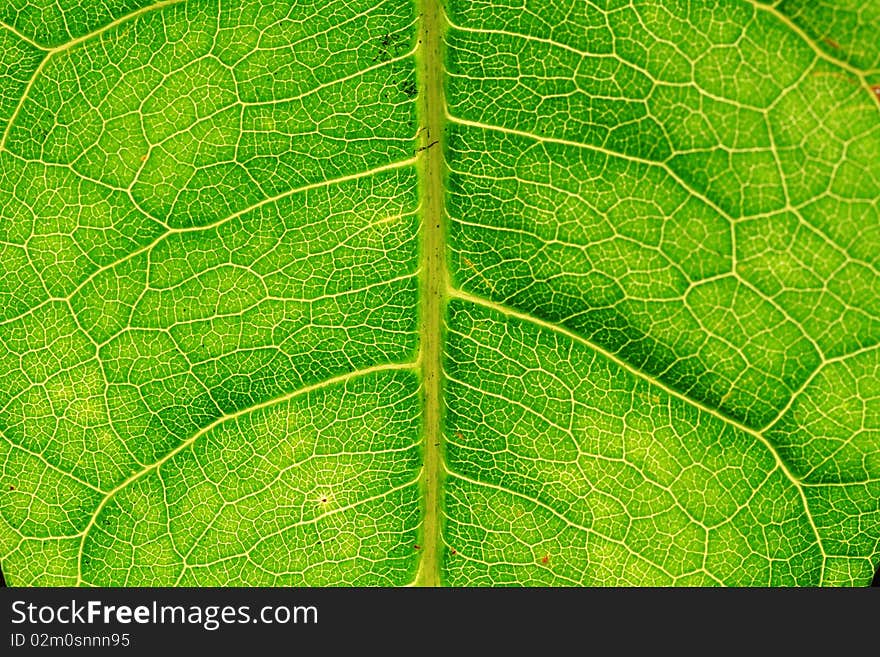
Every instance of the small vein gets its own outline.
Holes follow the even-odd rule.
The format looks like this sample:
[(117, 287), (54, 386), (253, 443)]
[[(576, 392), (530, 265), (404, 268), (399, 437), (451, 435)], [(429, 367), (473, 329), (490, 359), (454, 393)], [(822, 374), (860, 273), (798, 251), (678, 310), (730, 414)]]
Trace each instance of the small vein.
[(50, 47), (42, 45), (18, 30), (13, 26), (7, 23), (0, 21), (0, 27), (4, 28), (10, 32), (19, 39), (40, 50), (47, 51), (51, 49)]
[(89, 488), (98, 493), (104, 493), (101, 489), (88, 481), (84, 480), (52, 463), (42, 454), (33, 451), (8, 438), (5, 434), (0, 433), (0, 439), (4, 440), (13, 448), (21, 451), (39, 460), (48, 468), (72, 480), (85, 487)]

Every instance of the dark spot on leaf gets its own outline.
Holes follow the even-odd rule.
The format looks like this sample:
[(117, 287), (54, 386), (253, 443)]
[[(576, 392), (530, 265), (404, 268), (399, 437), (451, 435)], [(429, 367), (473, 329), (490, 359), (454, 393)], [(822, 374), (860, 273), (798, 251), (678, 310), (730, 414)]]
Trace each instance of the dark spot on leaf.
[(549, 555), (544, 555), (546, 556), (542, 557), (541, 561), (543, 564), (547, 564), (549, 561)]
[(401, 87), (401, 91), (409, 98), (415, 97), (417, 90), (415, 81), (412, 79), (407, 79)]
[(412, 547), (416, 550), (419, 550), (420, 548), (421, 547), (417, 544), (416, 544)]
[(382, 61), (392, 58), (400, 54), (398, 45), (404, 37), (404, 35), (399, 33), (385, 33), (379, 40), (379, 56), (375, 59)]

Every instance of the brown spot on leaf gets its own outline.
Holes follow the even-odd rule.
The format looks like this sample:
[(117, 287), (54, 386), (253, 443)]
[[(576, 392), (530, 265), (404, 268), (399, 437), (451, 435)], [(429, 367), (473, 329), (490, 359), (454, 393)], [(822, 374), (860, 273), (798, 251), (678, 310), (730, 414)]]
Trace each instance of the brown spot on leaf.
[(840, 49), (840, 45), (835, 41), (829, 38), (830, 37), (825, 37), (823, 40), (824, 44), (825, 43), (829, 46), (835, 49)]

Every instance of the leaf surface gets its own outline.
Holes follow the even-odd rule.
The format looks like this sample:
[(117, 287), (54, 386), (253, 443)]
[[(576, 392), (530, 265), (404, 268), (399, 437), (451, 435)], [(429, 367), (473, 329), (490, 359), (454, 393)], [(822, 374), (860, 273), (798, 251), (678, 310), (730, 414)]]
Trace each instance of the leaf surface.
[(870, 582), (880, 553), (880, 134), (879, 2), (715, 2), (449, 1), (113, 0), (13, 0), (0, 11), (0, 562), (13, 585), (863, 585)]

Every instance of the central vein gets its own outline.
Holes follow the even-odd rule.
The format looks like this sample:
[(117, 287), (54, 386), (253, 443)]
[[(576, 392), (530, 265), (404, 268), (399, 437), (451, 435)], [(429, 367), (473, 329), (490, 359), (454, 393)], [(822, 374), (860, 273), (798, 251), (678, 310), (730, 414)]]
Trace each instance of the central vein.
[(422, 0), (419, 33), (420, 44), (417, 57), (418, 76), (421, 90), (419, 112), (421, 128), (419, 167), (421, 199), (421, 316), (420, 357), (424, 403), (423, 429), (424, 443), (424, 468), (422, 481), (424, 512), (420, 565), (415, 584), (422, 586), (436, 586), (440, 585), (441, 539), (441, 491), (443, 475), (441, 416), (441, 389), (442, 373), (441, 358), (444, 298), (447, 284), (444, 244), (443, 195), (444, 166), (443, 151), (443, 70), (442, 41), (443, 17), (440, 0)]

